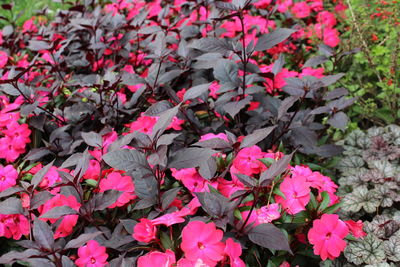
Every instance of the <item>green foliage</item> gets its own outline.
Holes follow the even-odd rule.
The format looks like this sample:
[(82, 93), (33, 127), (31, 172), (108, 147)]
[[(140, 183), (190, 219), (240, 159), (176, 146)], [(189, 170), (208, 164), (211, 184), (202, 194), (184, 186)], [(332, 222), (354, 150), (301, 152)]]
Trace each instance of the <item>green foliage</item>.
[(400, 73), (398, 70), (400, 66), (400, 4), (396, 1), (382, 1), (374, 0), (370, 1), (360, 0), (345, 1), (348, 6), (346, 24), (343, 29), (347, 29), (342, 36), (342, 50), (350, 50), (357, 48), (361, 49), (359, 53), (343, 59), (338, 65), (339, 71), (346, 72), (346, 76), (342, 81), (343, 86), (350, 90), (353, 95), (359, 97), (357, 102), (348, 114), (352, 121), (358, 123), (363, 128), (367, 128), (373, 125), (382, 126), (400, 121)]
[(341, 208), (342, 216), (349, 219), (365, 221), (364, 230), (368, 235), (362, 239), (351, 241), (346, 249), (344, 254), (347, 260), (355, 264), (364, 266), (368, 264), (373, 265), (390, 263), (400, 264), (399, 248), (400, 240), (400, 212), (398, 208), (400, 201), (400, 127), (396, 125), (390, 125), (385, 127), (374, 127), (365, 132), (358, 130), (353, 131), (346, 139), (339, 143), (345, 146), (344, 156), (338, 164), (338, 168), (341, 174), (339, 181), (340, 186), (339, 193), (343, 198), (343, 204)]
[[(39, 13), (45, 8), (47, 9), (45, 15), (49, 18), (53, 17), (57, 10), (67, 7), (69, 5), (61, 3), (61, 1), (47, 0), (2, 0), (1, 2), (2, 6), (0, 8), (0, 28), (11, 23), (17, 26), (22, 26), (24, 22)], [(8, 10), (6, 4), (11, 4), (12, 8)]]

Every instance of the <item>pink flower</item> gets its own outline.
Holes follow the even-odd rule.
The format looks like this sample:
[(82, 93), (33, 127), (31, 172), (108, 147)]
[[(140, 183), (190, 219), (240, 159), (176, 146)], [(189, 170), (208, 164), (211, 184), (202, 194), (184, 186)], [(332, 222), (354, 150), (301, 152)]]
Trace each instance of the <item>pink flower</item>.
[(23, 33), (30, 32), (37, 32), (38, 30), (36, 26), (33, 21), (33, 18), (30, 19), (24, 22), (22, 31)]
[(265, 165), (260, 161), (257, 159), (261, 159), (264, 158), (264, 154), (258, 146), (254, 145), (254, 146), (241, 149), (233, 161), (233, 167), (239, 171), (241, 173), (250, 176), (253, 174), (257, 174), (259, 173), (264, 169), (266, 169)]
[(24, 216), (20, 214), (5, 215), (1, 214), (0, 215), (0, 236), (3, 236), (7, 238), (12, 238), (16, 240), (19, 240), (22, 236), (23, 235), (28, 235), (30, 231), (30, 227), (28, 219)]
[(88, 169), (87, 170), (83, 176), (84, 179), (89, 179), (98, 180), (100, 176), (101, 171), (101, 167), (99, 161), (95, 160), (90, 160)]
[(325, 72), (324, 68), (320, 68), (314, 69), (310, 67), (307, 67), (302, 70), (303, 71), (299, 74), (299, 78), (303, 78), (305, 76), (313, 76), (317, 78), (321, 78), (325, 76), (323, 73)]
[(260, 8), (265, 8), (269, 6), (267, 5), (270, 5), (272, 1), (273, 0), (260, 0), (255, 3), (254, 4), (255, 7)]
[(218, 82), (214, 81), (215, 82), (212, 82), (209, 88), (210, 93), (209, 94), (212, 98), (217, 99), (218, 95), (218, 93), (217, 93), (220, 88), (220, 86)]
[[(257, 226), (257, 225), (265, 223), (269, 223), (281, 217), (281, 213), (279, 211), (279, 204), (275, 203), (274, 203), (267, 206), (264, 206), (259, 209), (255, 209), (251, 214), (249, 219), (247, 223), (248, 224), (254, 223), (253, 226)], [(249, 213), (249, 211), (244, 211), (241, 214), (244, 221), (246, 219)]]
[(282, 13), (286, 12), (289, 7), (293, 4), (293, 1), (291, 0), (278, 0), (277, 2), (278, 6), (278, 10), (281, 14)]
[(299, 74), (295, 71), (289, 71), (288, 69), (284, 68), (274, 77), (274, 88), (280, 89), (287, 85), (285, 78), (295, 77)]
[(8, 165), (4, 167), (0, 166), (0, 192), (1, 192), (15, 185), (16, 185), (16, 181), (18, 177), (18, 173), (16, 169), (11, 165)]
[(187, 169), (183, 169), (177, 170), (175, 169), (171, 169), (172, 173), (172, 176), (176, 179), (182, 182), (186, 188), (190, 190), (192, 192), (201, 192), (205, 191), (207, 183), (208, 184), (209, 184), (207, 180), (202, 177), (195, 168), (185, 168)]
[(21, 154), (25, 152), (25, 151), (24, 147), (22, 150), (20, 147), (16, 147), (13, 142), (12, 138), (6, 136), (2, 138), (0, 138), (0, 158), (4, 158), (7, 162), (14, 162), (20, 155)]
[(108, 254), (106, 253), (106, 249), (104, 246), (100, 246), (98, 242), (94, 240), (89, 240), (86, 245), (79, 248), (78, 250), (78, 254), (79, 258), (75, 261), (75, 264), (80, 267), (100, 267), (104, 266), (108, 264), (107, 262)]
[(311, 11), (310, 7), (308, 6), (306, 2), (299, 2), (294, 4), (291, 10), (295, 17), (300, 18), (305, 18), (309, 16)]
[(2, 51), (0, 51), (0, 68), (4, 68), (6, 65), (8, 61), (8, 54), (6, 52)]
[(154, 224), (152, 225), (158, 225), (163, 224), (161, 225), (171, 226), (171, 225), (184, 222), (185, 220), (179, 211), (174, 212), (170, 213), (161, 216), (155, 219), (154, 219), (150, 221)]
[(354, 237), (359, 238), (363, 237), (367, 235), (363, 230), (363, 222), (360, 220), (359, 220), (356, 222), (352, 220), (346, 220), (348, 221), (344, 221), (348, 227), (349, 229), (349, 230)]
[(207, 264), (211, 266), (216, 266), (217, 262), (223, 259), (224, 255), (224, 245), (221, 241), (223, 236), (223, 232), (215, 227), (215, 223), (209, 223), (207, 224), (201, 221), (191, 221), (183, 228), (182, 235), (182, 239), (181, 248), (185, 254), (186, 258), (192, 261), (199, 259), (203, 260)]
[(157, 120), (157, 118), (155, 117), (145, 116), (141, 116), (135, 121), (131, 123), (129, 127), (130, 127), (131, 132), (138, 131), (147, 134), (151, 134), (154, 126), (156, 124)]
[(99, 192), (104, 192), (107, 190), (115, 190), (123, 192), (121, 196), (117, 200), (114, 204), (110, 205), (108, 208), (120, 207), (130, 202), (131, 200), (136, 198), (136, 195), (134, 193), (135, 187), (134, 189), (134, 184), (130, 176), (121, 176), (121, 174), (117, 172), (113, 172), (108, 174), (107, 178), (101, 180), (99, 186), (100, 189)]
[(341, 252), (346, 248), (346, 243), (343, 239), (348, 235), (349, 229), (345, 223), (339, 219), (339, 216), (335, 214), (323, 214), (321, 218), (313, 221), (313, 227), (309, 230), (308, 235), (309, 242), (314, 245), (314, 255), (320, 255), (322, 260), (326, 260), (328, 258), (332, 260), (339, 256)]
[(61, 181), (61, 177), (59, 175), (57, 167), (54, 166), (53, 165), (45, 175), (39, 185), (40, 187), (45, 188), (50, 187), (56, 183)]
[(337, 22), (334, 14), (328, 11), (323, 11), (319, 13), (318, 12), (317, 19), (318, 23), (324, 24), (325, 25), (329, 28), (333, 28), (336, 24)]
[(226, 241), (225, 250), (224, 249), (225, 252), (228, 256), (230, 260), (230, 266), (233, 267), (245, 267), (246, 265), (240, 257), (242, 253), (242, 249), (240, 244), (235, 242), (234, 241), (232, 238), (228, 238)]
[(215, 134), (211, 133), (207, 133), (209, 134), (202, 135), (199, 141), (204, 141), (217, 138), (222, 139), (227, 142), (229, 143), (229, 141), (226, 134), (222, 133)]
[(152, 222), (146, 218), (141, 218), (139, 223), (138, 223), (134, 226), (133, 233), (132, 237), (138, 241), (148, 243), (156, 239), (157, 228), (156, 227)]
[(137, 265), (139, 267), (156, 267), (154, 266), (161, 267), (172, 267), (176, 262), (175, 256), (174, 252), (168, 249), (165, 253), (164, 253), (157, 251), (153, 251), (145, 255), (138, 258)]
[[(44, 214), (55, 207), (64, 206), (68, 206), (77, 211), (79, 211), (81, 205), (76, 199), (73, 195), (67, 197), (64, 195), (58, 194), (50, 199), (43, 205), (38, 208), (40, 215)], [(77, 222), (79, 215), (73, 215), (66, 215), (62, 217), (58, 218), (48, 218), (42, 217), (41, 220), (45, 221), (49, 221), (54, 224), (57, 220), (61, 219), (61, 222), (55, 231), (54, 238), (65, 237), (72, 233), (73, 229)]]
[(301, 211), (304, 210), (310, 199), (310, 189), (309, 185), (306, 181), (305, 177), (301, 176), (293, 178), (286, 177), (280, 186), (281, 192), (285, 195), (285, 199), (280, 196), (276, 196), (276, 201), (281, 204), (283, 208), (290, 214), (296, 214)]

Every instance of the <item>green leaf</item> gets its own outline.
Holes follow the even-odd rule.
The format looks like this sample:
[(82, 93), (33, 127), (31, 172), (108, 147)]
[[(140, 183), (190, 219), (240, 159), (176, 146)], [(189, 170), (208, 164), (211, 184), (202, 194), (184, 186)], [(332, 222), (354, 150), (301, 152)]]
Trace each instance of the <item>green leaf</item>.
[(319, 206), (318, 211), (321, 211), (327, 208), (330, 202), (330, 198), (328, 192), (324, 191), (321, 193), (322, 199), (322, 200)]

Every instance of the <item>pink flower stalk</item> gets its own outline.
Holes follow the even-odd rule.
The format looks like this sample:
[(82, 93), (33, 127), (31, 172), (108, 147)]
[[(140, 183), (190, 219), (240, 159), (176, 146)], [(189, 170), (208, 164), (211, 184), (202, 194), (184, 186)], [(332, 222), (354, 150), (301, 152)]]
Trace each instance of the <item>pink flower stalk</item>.
[(4, 167), (2, 166), (0, 166), (0, 192), (1, 192), (15, 185), (16, 185), (16, 181), (18, 177), (18, 173), (16, 169), (12, 166), (14, 165), (8, 165)]
[(296, 214), (301, 211), (304, 210), (310, 199), (310, 187), (306, 180), (303, 176), (292, 178), (286, 177), (282, 183), (281, 182), (280, 188), (281, 192), (285, 195), (285, 199), (280, 196), (276, 196), (276, 202), (281, 204), (283, 209), (284, 209), (290, 214)]
[(155, 225), (151, 221), (146, 218), (141, 218), (139, 223), (137, 223), (134, 227), (133, 232), (133, 238), (140, 242), (148, 243), (156, 239), (157, 229)]
[(221, 240), (223, 236), (223, 232), (215, 227), (215, 223), (209, 223), (207, 224), (201, 221), (191, 221), (183, 228), (182, 235), (182, 239), (181, 248), (185, 254), (186, 258), (192, 261), (196, 261), (200, 259), (205, 263), (211, 266), (215, 266), (218, 262), (224, 258), (224, 249), (225, 247)]
[(22, 236), (23, 235), (28, 235), (30, 231), (30, 227), (28, 219), (24, 216), (20, 214), (5, 215), (1, 214), (0, 215), (0, 236), (3, 236), (7, 238), (12, 238), (16, 240), (19, 240)]
[[(67, 197), (64, 195), (58, 194), (52, 198), (42, 205), (38, 209), (41, 215), (45, 214), (47, 212), (55, 207), (64, 206), (68, 206), (77, 211), (79, 211), (81, 205), (76, 199), (73, 195)], [(48, 218), (42, 217), (41, 220), (46, 221), (50, 221), (50, 223), (54, 223), (61, 218), (61, 222), (55, 231), (54, 238), (65, 237), (72, 233), (74, 227), (78, 221), (79, 215), (73, 215), (66, 215), (59, 218)]]
[(104, 246), (100, 246), (98, 242), (95, 240), (89, 240), (86, 245), (79, 248), (78, 250), (78, 254), (79, 258), (75, 261), (75, 264), (80, 267), (102, 267), (108, 264), (107, 262), (108, 254), (106, 253), (106, 249)]
[(339, 219), (339, 216), (335, 214), (323, 214), (321, 218), (313, 221), (313, 227), (309, 230), (308, 235), (309, 242), (314, 245), (314, 255), (320, 255), (322, 260), (326, 260), (328, 258), (332, 260), (339, 256), (341, 252), (345, 249), (347, 243), (343, 240), (349, 233), (349, 229), (346, 224), (346, 223)]
[(230, 262), (230, 266), (233, 267), (245, 267), (246, 265), (240, 257), (242, 253), (242, 249), (240, 244), (235, 242), (232, 238), (228, 238), (226, 241), (225, 250), (224, 250), (227, 256), (228, 255)]
[(161, 267), (172, 267), (176, 262), (176, 260), (174, 252), (168, 249), (168, 250), (164, 253), (157, 251), (153, 251), (143, 256), (139, 257), (137, 263), (137, 267), (156, 267), (154, 266)]
[(121, 196), (117, 200), (114, 204), (112, 204), (107, 208), (121, 207), (128, 203), (132, 200), (136, 198), (136, 196), (134, 193), (135, 187), (134, 189), (134, 184), (130, 176), (121, 176), (121, 174), (117, 172), (113, 172), (108, 174), (107, 178), (105, 178), (100, 181), (99, 188), (100, 188), (99, 192), (104, 192), (107, 190), (115, 190), (123, 192)]
[(350, 232), (354, 237), (359, 238), (363, 237), (367, 235), (363, 230), (363, 222), (360, 220), (359, 220), (356, 222), (352, 220), (346, 220), (348, 221), (344, 221), (348, 227)]

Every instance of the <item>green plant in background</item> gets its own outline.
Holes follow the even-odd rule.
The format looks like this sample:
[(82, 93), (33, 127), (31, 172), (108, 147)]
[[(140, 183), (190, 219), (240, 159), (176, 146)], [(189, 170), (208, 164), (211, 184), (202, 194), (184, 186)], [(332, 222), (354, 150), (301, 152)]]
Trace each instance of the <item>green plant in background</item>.
[(365, 132), (358, 130), (353, 131), (346, 139), (340, 142), (345, 148), (344, 156), (337, 166), (341, 174), (339, 181), (339, 195), (343, 196), (342, 217), (346, 219), (363, 220), (367, 236), (360, 240), (350, 241), (344, 255), (349, 262), (359, 265), (388, 263), (393, 265), (378, 265), (382, 266), (399, 266), (400, 262), (400, 211), (399, 207), (400, 201), (400, 127), (396, 125), (391, 125), (384, 127), (374, 127)]
[[(11, 24), (15, 26), (22, 26), (24, 22), (34, 16), (39, 12), (44, 14), (50, 18), (54, 16), (57, 10), (68, 7), (68, 5), (65, 1), (43, 0), (1, 0), (0, 17), (0, 27)], [(42, 10), (46, 8), (46, 13), (40, 12)]]
[(371, 1), (359, 0), (346, 0), (348, 6), (346, 24), (342, 38), (342, 50), (350, 50), (356, 47), (360, 48), (360, 52), (341, 61), (338, 67), (342, 72), (346, 72), (346, 76), (341, 81), (344, 87), (348, 88), (354, 96), (360, 97), (357, 102), (348, 114), (353, 122), (357, 122), (361, 128), (367, 128), (373, 125), (381, 126), (400, 121), (400, 72), (398, 71), (400, 64), (400, 1), (387, 1), (375, 0)]

